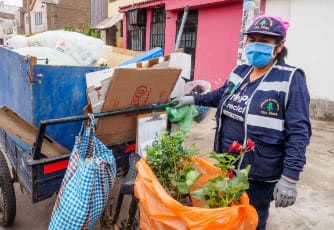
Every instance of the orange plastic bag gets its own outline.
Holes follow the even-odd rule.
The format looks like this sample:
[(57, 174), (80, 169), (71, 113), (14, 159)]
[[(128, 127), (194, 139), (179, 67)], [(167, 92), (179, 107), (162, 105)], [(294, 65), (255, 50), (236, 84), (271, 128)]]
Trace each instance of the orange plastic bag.
[[(199, 207), (202, 204), (193, 200), (193, 204), (198, 207), (194, 207), (185, 206), (169, 196), (158, 180), (151, 169), (146, 163), (146, 159), (142, 158), (136, 165), (138, 173), (135, 183), (135, 196), (139, 199), (140, 219), (140, 228), (143, 230), (169, 230), (173, 229), (178, 230), (188, 229), (195, 230), (215, 229), (234, 230), (249, 230), (256, 229), (258, 218), (256, 211), (249, 203), (248, 195), (245, 192), (241, 198), (240, 204), (231, 207), (221, 208), (214, 208), (212, 209)], [(208, 161), (198, 157), (194, 157), (195, 168), (202, 174), (201, 178), (195, 183), (200, 185), (205, 183), (208, 179), (216, 177), (221, 170)]]

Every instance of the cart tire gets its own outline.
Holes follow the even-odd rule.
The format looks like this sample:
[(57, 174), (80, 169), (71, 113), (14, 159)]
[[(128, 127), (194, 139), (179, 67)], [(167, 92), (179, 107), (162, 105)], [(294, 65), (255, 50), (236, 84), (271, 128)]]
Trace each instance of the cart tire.
[(3, 154), (4, 153), (0, 151), (0, 226), (7, 227), (9, 227), (14, 221), (16, 214), (16, 204), (15, 191), (13, 185), (13, 183), (9, 169), (7, 165), (6, 160)]

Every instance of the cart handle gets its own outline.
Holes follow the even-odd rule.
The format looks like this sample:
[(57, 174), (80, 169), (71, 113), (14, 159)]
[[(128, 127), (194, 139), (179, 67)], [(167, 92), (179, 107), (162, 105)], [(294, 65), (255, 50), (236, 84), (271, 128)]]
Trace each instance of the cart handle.
[[(36, 139), (35, 146), (33, 150), (32, 156), (33, 160), (37, 160), (35, 158), (39, 153), (40, 155), (43, 139), (45, 135), (46, 127), (49, 125), (59, 124), (86, 120), (90, 119), (91, 118), (87, 115), (80, 115), (76, 116), (73, 116), (55, 119), (52, 119), (40, 121), (38, 132)], [(93, 113), (94, 118), (100, 118), (123, 114), (132, 112), (136, 112), (145, 110), (164, 109), (168, 106), (172, 105), (170, 104), (163, 103), (161, 104), (153, 104), (148, 106), (138, 107), (129, 108), (121, 110), (117, 110), (108, 112)]]

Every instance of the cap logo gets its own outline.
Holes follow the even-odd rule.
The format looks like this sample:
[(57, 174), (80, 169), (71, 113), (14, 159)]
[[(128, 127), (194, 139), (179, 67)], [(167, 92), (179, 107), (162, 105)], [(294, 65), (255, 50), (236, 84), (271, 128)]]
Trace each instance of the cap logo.
[(260, 20), (256, 23), (255, 28), (260, 29), (269, 30), (272, 25), (273, 24), (271, 19), (269, 18), (264, 18)]

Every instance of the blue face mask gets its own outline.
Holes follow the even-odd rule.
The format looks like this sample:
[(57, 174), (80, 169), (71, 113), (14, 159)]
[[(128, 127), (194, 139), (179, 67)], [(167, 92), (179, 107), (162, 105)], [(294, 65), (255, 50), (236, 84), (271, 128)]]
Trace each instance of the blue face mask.
[(254, 42), (245, 46), (245, 50), (248, 61), (250, 64), (256, 67), (262, 67), (266, 66), (269, 62), (273, 60), (274, 57), (273, 52), (276, 46), (271, 44), (258, 42)]

